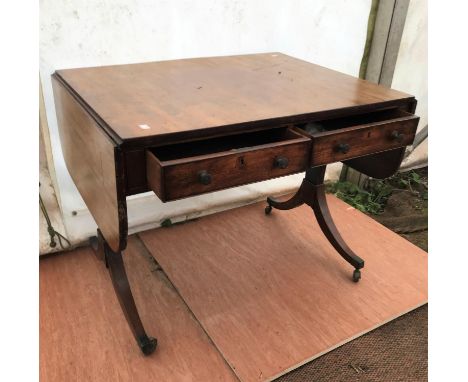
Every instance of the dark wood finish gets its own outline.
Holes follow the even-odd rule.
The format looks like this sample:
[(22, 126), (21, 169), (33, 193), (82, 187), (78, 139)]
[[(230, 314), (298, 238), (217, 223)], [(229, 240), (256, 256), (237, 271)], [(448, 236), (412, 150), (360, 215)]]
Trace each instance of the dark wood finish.
[(321, 166), (307, 170), (306, 175), (297, 193), (289, 199), (285, 201), (279, 201), (271, 197), (266, 198), (268, 205), (265, 212), (270, 215), (272, 207), (281, 210), (289, 210), (298, 207), (304, 203), (311, 207), (322, 231), (328, 240), (339, 254), (357, 270), (353, 274), (354, 281), (359, 281), (360, 277), (360, 269), (364, 267), (364, 262), (360, 257), (355, 254), (342, 238), (332, 218), (326, 201), (324, 179), (326, 166)]
[[(313, 142), (313, 148), (309, 165), (320, 165), (340, 160), (344, 162), (352, 158), (363, 156), (367, 156), (368, 159), (352, 162), (361, 168), (365, 167), (364, 163), (368, 163), (374, 170), (369, 176), (384, 178), (392, 174), (399, 168), (402, 157), (398, 154), (392, 154), (368, 156), (381, 151), (389, 150), (395, 153), (400, 153), (402, 147), (411, 143), (414, 139), (419, 117), (400, 109), (393, 108), (371, 113), (362, 114), (316, 122), (328, 129), (327, 131), (309, 134), (299, 127), (302, 134), (311, 138)], [(142, 149), (131, 151), (127, 162), (127, 167), (131, 173), (127, 178), (127, 194), (131, 195), (136, 193), (145, 192), (156, 187), (161, 191), (156, 192), (158, 196), (162, 195), (163, 180), (153, 181), (152, 186), (148, 185), (141, 170), (147, 167)], [(175, 145), (182, 151), (192, 148), (198, 148), (208, 141), (201, 140)], [(339, 152), (340, 145), (347, 145), (346, 152)], [(237, 135), (228, 135), (221, 139), (234, 139)], [(160, 163), (151, 158), (156, 167), (161, 167)], [(394, 133), (399, 134), (403, 139), (395, 139)], [(298, 124), (303, 128), (306, 124)], [(383, 175), (377, 175), (377, 170)], [(151, 177), (155, 176), (153, 171)], [(411, 105), (406, 106), (411, 109)]]
[[(128, 285), (120, 252), (126, 247), (127, 233), (126, 196), (152, 189), (164, 202), (303, 171), (307, 168), (342, 161), (380, 177), (390, 175), (401, 162), (404, 146), (412, 142), (418, 118), (406, 112), (414, 112), (416, 101), (412, 96), (278, 53), (239, 56), (204, 58), (90, 68), (59, 70), (52, 76), (62, 147), (67, 168), (108, 245), (106, 260), (111, 270), (116, 291), (135, 336), (144, 350), (147, 343), (151, 350), (154, 344), (145, 334)], [(283, 204), (270, 199), (270, 204), (283, 209), (297, 206), (303, 200), (313, 207), (323, 232), (343, 257), (359, 269), (362, 261), (344, 243), (330, 217), (323, 193), (323, 185), (304, 183), (297, 197)], [(326, 131), (306, 134), (299, 127), (312, 123), (321, 124)], [(308, 174), (323, 171), (310, 169)]]
[(127, 276), (121, 252), (114, 252), (109, 246), (98, 229), (97, 234), (97, 239), (98, 247), (96, 251), (98, 259), (100, 253), (104, 252), (106, 266), (109, 270), (113, 286), (120, 305), (130, 328), (143, 354), (150, 355), (156, 349), (157, 343), (156, 339), (152, 338), (147, 335), (140, 318), (133, 296)]
[[(127, 144), (141, 137), (146, 146), (178, 140), (190, 139), (255, 129), (259, 127), (292, 123), (336, 114), (345, 115), (361, 112), (365, 112), (392, 105), (405, 105), (415, 99), (410, 95), (278, 53), (267, 53), (237, 56), (200, 58), (126, 65), (60, 70), (56, 72), (86, 103), (89, 108), (101, 118), (103, 127)], [(139, 125), (147, 125), (150, 129), (141, 129)]]
[(149, 190), (147, 186), (146, 175), (146, 157), (144, 149), (139, 149), (135, 150), (129, 150), (125, 152), (125, 162), (126, 184), (126, 195), (131, 195), (140, 193), (145, 192)]
[(125, 248), (127, 235), (127, 223), (124, 178), (122, 153), (120, 149), (100, 127), (97, 123), (54, 76), (52, 80), (62, 150), (67, 168), (82, 197), (112, 250), (117, 252)]
[(379, 179), (383, 179), (391, 176), (397, 172), (404, 157), (406, 149), (404, 146), (396, 149), (386, 151), (370, 155), (360, 157), (345, 161), (343, 163), (356, 170), (363, 173), (368, 176)]
[(195, 195), (287, 175), (304, 171), (308, 166), (310, 140), (297, 132), (287, 128), (279, 128), (270, 130), (171, 146), (166, 146), (156, 149), (147, 151), (147, 174), (148, 184), (163, 202)]
[(342, 118), (334, 120), (321, 121), (320, 124), (327, 130), (311, 134), (312, 146), (311, 166), (317, 166), (388, 150), (409, 145), (413, 142), (419, 118), (409, 113), (396, 109), (394, 110), (367, 114), (350, 118)]
[(149, 187), (158, 197), (162, 201), (166, 201), (165, 189), (164, 180), (164, 169), (160, 161), (148, 150), (146, 153), (146, 173), (147, 183)]
[[(358, 284), (351, 282), (349, 265), (335, 251), (323, 234), (309, 207), (304, 205), (284, 213), (275, 212), (270, 216), (264, 216), (262, 202), (213, 214), (194, 221), (164, 229), (156, 229), (138, 234), (146, 246), (164, 270), (209, 336), (242, 381), (269, 381), (423, 304), (427, 301), (427, 253), (334, 196), (327, 195), (327, 204), (344, 241), (366, 260), (364, 276)], [(355, 380), (366, 380), (364, 374)]]

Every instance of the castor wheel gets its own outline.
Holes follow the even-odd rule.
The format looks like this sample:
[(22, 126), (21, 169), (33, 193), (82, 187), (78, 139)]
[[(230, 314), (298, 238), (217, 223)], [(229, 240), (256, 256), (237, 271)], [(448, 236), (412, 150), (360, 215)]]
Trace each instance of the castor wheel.
[(154, 338), (145, 336), (145, 337), (139, 339), (138, 342), (140, 348), (144, 355), (148, 355), (152, 354), (155, 350), (157, 346), (157, 340)]
[(265, 214), (268, 215), (272, 212), (272, 207), (271, 205), (267, 205), (265, 208)]
[(354, 282), (358, 282), (361, 278), (361, 271), (359, 269), (355, 269), (353, 273), (353, 280)]

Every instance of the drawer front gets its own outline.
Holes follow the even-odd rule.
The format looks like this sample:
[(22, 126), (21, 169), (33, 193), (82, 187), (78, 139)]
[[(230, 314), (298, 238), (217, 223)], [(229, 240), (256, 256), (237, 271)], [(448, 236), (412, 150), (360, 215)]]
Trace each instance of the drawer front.
[[(283, 146), (261, 149), (218, 157), (205, 159), (183, 164), (169, 166), (164, 169), (164, 174), (166, 193), (166, 199), (171, 200), (255, 182), (305, 171), (308, 164), (310, 142), (301, 142)], [(288, 162), (286, 168), (280, 168), (276, 162), (284, 158)], [(205, 182), (202, 178), (205, 173)]]
[(255, 148), (226, 153), (226, 152), (214, 154), (210, 157), (196, 158), (186, 158), (182, 161), (178, 160), (172, 162), (160, 162), (151, 151), (147, 151), (147, 177), (149, 185), (162, 201), (169, 201), (214, 191), (305, 171), (308, 165), (310, 154), (310, 140), (304, 138), (303, 140), (277, 145), (270, 147)]
[(406, 146), (412, 144), (418, 123), (420, 117), (411, 116), (405, 119), (358, 126), (315, 134), (312, 138), (311, 161), (311, 165), (314, 166), (341, 161), (370, 154)]

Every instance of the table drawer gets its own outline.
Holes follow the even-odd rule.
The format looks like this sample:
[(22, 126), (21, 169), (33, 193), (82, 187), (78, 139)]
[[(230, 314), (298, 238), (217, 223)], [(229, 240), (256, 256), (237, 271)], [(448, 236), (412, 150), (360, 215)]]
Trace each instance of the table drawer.
[(305, 171), (310, 157), (310, 139), (293, 128), (282, 127), (261, 131), (221, 137), (147, 149), (146, 154), (148, 185), (158, 196), (163, 201), (168, 201), (205, 193)]
[(311, 123), (302, 127), (312, 141), (311, 156), (311, 166), (315, 166), (339, 161), (406, 146), (412, 144), (418, 123), (419, 117), (398, 109), (391, 109), (378, 112)]

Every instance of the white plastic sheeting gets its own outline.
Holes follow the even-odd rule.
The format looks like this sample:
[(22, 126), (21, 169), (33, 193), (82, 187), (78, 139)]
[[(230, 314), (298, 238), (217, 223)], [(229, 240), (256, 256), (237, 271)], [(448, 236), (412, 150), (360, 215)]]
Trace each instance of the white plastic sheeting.
[[(68, 237), (76, 244), (95, 232), (96, 226), (66, 170), (60, 146), (50, 76), (57, 69), (163, 60), (191, 57), (253, 53), (278, 51), (353, 75), (357, 76), (366, 37), (370, 0), (342, 0), (290, 1), (274, 0), (264, 1), (230, 0), (210, 1), (158, 0), (146, 1), (124, 0), (69, 0), (65, 2), (42, 0), (40, 4), (40, 69), (58, 185), (58, 193)], [(128, 203), (130, 231), (158, 223), (166, 217), (206, 214), (222, 208), (264, 197), (268, 193), (287, 192), (299, 186), (302, 175), (292, 176), (174, 202), (163, 204), (151, 193), (129, 198)], [(340, 173), (335, 165), (334, 178)]]
[[(427, 0), (412, 0), (409, 5), (408, 12), (404, 28), (392, 83), (392, 88), (406, 92), (415, 95), (418, 102), (416, 114), (420, 116), (418, 131), (421, 131), (428, 123), (428, 62), (427, 58), (428, 52), (427, 27), (428, 25)], [(406, 169), (420, 167), (427, 164), (428, 156), (428, 148), (427, 141), (421, 143), (403, 162), (402, 167)]]

